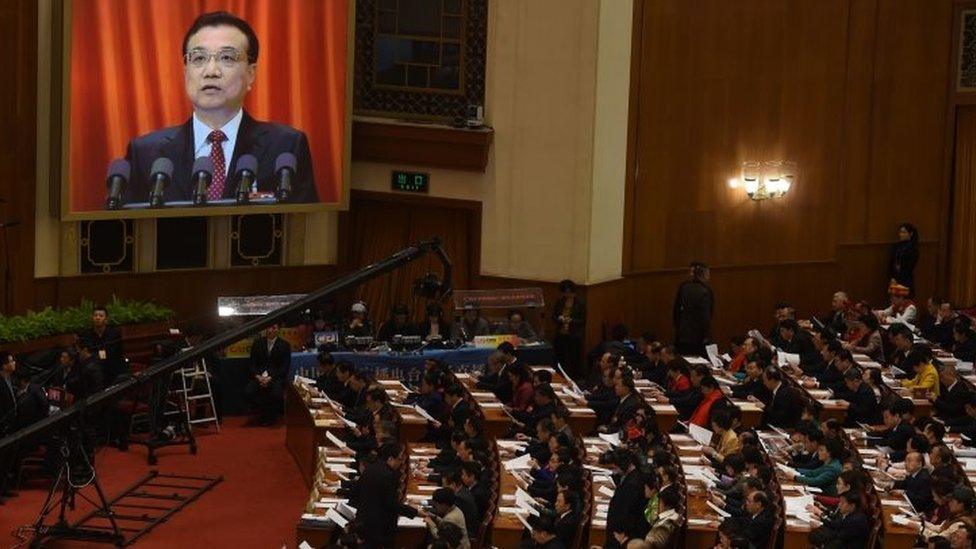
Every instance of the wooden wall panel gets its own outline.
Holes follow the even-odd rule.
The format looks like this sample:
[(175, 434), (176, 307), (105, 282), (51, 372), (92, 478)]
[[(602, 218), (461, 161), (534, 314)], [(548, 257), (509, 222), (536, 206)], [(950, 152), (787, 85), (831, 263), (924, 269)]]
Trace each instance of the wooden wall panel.
[[(947, 185), (944, 163), (946, 90), (950, 69), (952, 1), (902, 2), (895, 0), (840, 0), (784, 2), (761, 0), (684, 2), (680, 0), (638, 1), (633, 74), (632, 147), (633, 160), (626, 227), (625, 271), (633, 274), (682, 267), (695, 258), (717, 265), (747, 265), (836, 259), (838, 244), (891, 241), (899, 221), (915, 221), (925, 238), (940, 240), (939, 208)], [(742, 161), (796, 160), (799, 180), (787, 198), (757, 204), (726, 185), (729, 178), (738, 175)]]
[[(605, 325), (622, 320), (635, 332), (646, 328), (669, 339), (671, 301), (689, 260), (700, 259), (713, 265), (712, 282), (718, 303), (713, 335), (721, 342), (752, 327), (768, 328), (774, 302), (789, 299), (804, 316), (827, 307), (832, 291), (844, 288), (856, 298), (883, 303), (889, 245), (899, 222), (910, 221), (919, 226), (924, 241), (916, 277), (920, 300), (943, 288), (940, 269), (945, 238), (941, 212), (950, 186), (945, 163), (953, 143), (946, 115), (951, 68), (953, 1), (841, 0), (781, 2), (772, 0), (711, 1), (637, 0), (635, 7), (628, 184), (623, 279), (587, 288), (590, 309), (587, 343), (598, 342)], [(726, 185), (744, 160), (795, 159), (799, 165), (798, 183), (786, 199), (754, 203)]]
[(947, 192), (949, 177), (945, 170), (947, 86), (951, 72), (951, 58), (953, 6), (951, 1), (906, 2), (894, 0), (879, 1), (873, 87), (872, 144), (868, 154), (871, 159), (871, 170), (866, 180), (846, 182), (851, 185), (866, 184), (868, 190), (867, 225), (863, 239), (867, 241), (890, 240), (894, 238), (897, 224), (908, 220), (917, 225), (923, 238), (937, 238), (941, 228), (940, 211), (943, 194)]
[[(638, 272), (686, 265), (691, 259), (704, 258), (713, 263), (728, 265), (832, 258), (837, 224), (828, 215), (841, 188), (836, 172), (841, 156), (848, 19), (847, 0), (780, 2), (762, 0), (689, 2), (678, 0), (647, 0), (644, 5), (639, 98), (637, 153), (639, 169), (634, 193), (631, 271)], [(742, 161), (770, 161), (785, 159), (798, 161), (800, 183), (786, 200), (759, 204), (747, 200), (742, 191), (728, 189), (727, 179), (738, 175)], [(800, 239), (809, 243), (801, 248), (792, 244)]]

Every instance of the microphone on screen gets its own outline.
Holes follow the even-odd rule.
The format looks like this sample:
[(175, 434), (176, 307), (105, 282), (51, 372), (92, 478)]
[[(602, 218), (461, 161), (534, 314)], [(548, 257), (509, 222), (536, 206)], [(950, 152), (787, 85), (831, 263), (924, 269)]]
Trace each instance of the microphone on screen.
[(164, 193), (166, 186), (170, 183), (174, 169), (173, 163), (169, 158), (162, 157), (155, 160), (151, 166), (150, 175), (150, 180), (152, 187), (149, 197), (149, 207), (154, 208), (159, 208), (164, 206)]
[(290, 196), (292, 191), (292, 179), (296, 173), (297, 159), (293, 153), (289, 152), (283, 152), (277, 157), (275, 165), (275, 172), (277, 183), (277, 187), (275, 193), (276, 203), (286, 202)]
[(122, 200), (121, 196), (130, 177), (131, 173), (131, 165), (127, 160), (119, 158), (112, 161), (108, 167), (107, 174), (106, 184), (108, 188), (108, 196), (106, 200), (106, 208), (109, 210), (118, 210), (122, 205)]
[(256, 180), (256, 176), (258, 165), (256, 157), (250, 154), (247, 154), (240, 157), (237, 162), (235, 177), (239, 179), (236, 195), (236, 201), (240, 205), (249, 203), (249, 194), (252, 186)]
[(212, 181), (215, 168), (212, 158), (208, 156), (200, 156), (194, 161), (191, 178), (194, 186), (192, 200), (194, 205), (205, 205), (207, 201), (207, 191)]

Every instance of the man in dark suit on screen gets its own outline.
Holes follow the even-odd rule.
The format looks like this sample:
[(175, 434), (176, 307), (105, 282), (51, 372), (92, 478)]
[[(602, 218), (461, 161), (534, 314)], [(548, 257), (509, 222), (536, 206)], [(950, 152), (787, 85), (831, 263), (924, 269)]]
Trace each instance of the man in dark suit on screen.
[(263, 425), (272, 425), (283, 404), (283, 393), (291, 358), (291, 348), (289, 343), (278, 336), (279, 325), (271, 325), (266, 331), (264, 335), (255, 339), (250, 349), (251, 371), (252, 377), (245, 389), (245, 393), (251, 404), (259, 410), (259, 423)]
[(194, 159), (204, 156), (213, 159), (214, 173), (207, 195), (208, 202), (235, 197), (240, 178), (236, 177), (238, 160), (248, 153), (257, 158), (256, 182), (258, 192), (274, 192), (277, 187), (276, 162), (279, 155), (286, 152), (294, 154), (296, 161), (288, 202), (305, 203), (318, 201), (308, 141), (304, 133), (288, 126), (256, 120), (243, 110), (244, 98), (255, 82), (259, 43), (254, 31), (247, 22), (227, 12), (215, 12), (200, 15), (184, 37), (183, 50), (185, 89), (194, 110), (193, 116), (181, 125), (162, 129), (131, 140), (126, 156), (132, 168), (130, 179), (123, 196), (125, 203), (148, 201), (152, 185), (150, 180), (152, 164), (159, 158), (168, 158), (174, 165), (172, 179), (166, 187), (163, 196), (166, 202), (192, 200), (194, 188), (192, 177)]

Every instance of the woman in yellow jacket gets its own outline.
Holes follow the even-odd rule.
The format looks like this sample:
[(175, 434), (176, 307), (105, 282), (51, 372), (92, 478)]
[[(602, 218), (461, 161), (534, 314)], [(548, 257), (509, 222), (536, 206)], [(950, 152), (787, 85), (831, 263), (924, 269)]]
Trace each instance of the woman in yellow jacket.
[(906, 365), (912, 367), (916, 374), (914, 378), (908, 379), (902, 381), (902, 386), (907, 388), (916, 389), (924, 389), (938, 398), (940, 390), (939, 376), (935, 367), (928, 358), (913, 352), (906, 359)]

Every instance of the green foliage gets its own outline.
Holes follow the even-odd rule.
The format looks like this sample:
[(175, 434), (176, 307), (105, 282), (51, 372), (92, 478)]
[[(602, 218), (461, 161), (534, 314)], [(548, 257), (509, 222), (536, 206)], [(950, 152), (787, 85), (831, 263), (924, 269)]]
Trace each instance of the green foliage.
[[(91, 300), (83, 300), (79, 306), (56, 310), (48, 307), (38, 312), (29, 311), (23, 316), (6, 317), (0, 314), (0, 342), (18, 342), (69, 333), (79, 332), (89, 327), (92, 311), (95, 305)], [(165, 321), (173, 318), (176, 314), (171, 309), (146, 302), (122, 300), (113, 295), (112, 299), (106, 305), (111, 322), (120, 325)]]

